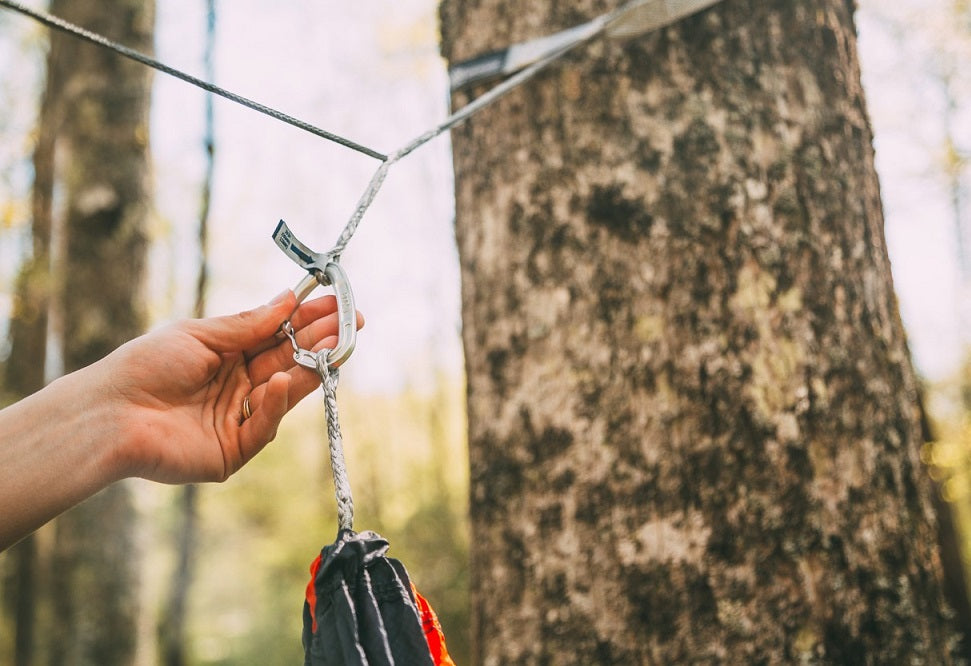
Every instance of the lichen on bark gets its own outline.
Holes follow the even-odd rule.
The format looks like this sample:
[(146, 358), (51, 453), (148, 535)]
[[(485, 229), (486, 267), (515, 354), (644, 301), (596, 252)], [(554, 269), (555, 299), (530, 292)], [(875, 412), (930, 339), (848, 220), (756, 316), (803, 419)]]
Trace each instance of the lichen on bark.
[[(944, 602), (928, 487), (920, 464), (915, 382), (892, 289), (868, 120), (860, 84), (851, 7), (841, 0), (801, 3), (730, 0), (660, 32), (623, 43), (599, 42), (568, 58), (453, 133), (469, 407), (475, 656), (480, 664), (665, 663), (948, 663), (954, 635)], [(452, 62), (575, 24), (610, 8), (605, 1), (509, 3), (445, 0), (441, 8), (444, 55)]]

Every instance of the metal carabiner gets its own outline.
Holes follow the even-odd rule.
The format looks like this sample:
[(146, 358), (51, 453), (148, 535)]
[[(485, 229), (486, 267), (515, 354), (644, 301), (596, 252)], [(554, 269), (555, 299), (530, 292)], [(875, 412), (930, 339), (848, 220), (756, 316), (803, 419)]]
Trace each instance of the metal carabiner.
[[(293, 357), (296, 363), (301, 366), (316, 371), (319, 369), (318, 362), (322, 352), (315, 352), (308, 350), (298, 348), (293, 352)], [(330, 350), (321, 350), (325, 352)]]
[(328, 367), (337, 368), (347, 360), (354, 351), (356, 344), (357, 322), (357, 314), (353, 294), (348, 278), (339, 263), (330, 261), (325, 268), (324, 273), (329, 280), (334, 290), (337, 302), (338, 314), (338, 342), (334, 349), (330, 350), (325, 358)]
[[(308, 367), (321, 367), (321, 358), (324, 362), (324, 367), (337, 368), (349, 358), (356, 346), (356, 309), (352, 290), (346, 274), (338, 262), (332, 261), (326, 264), (322, 273), (318, 270), (312, 271), (293, 289), (299, 305), (318, 285), (329, 285), (333, 287), (337, 302), (338, 324), (338, 342), (334, 349), (325, 350), (315, 353), (305, 350), (295, 349), (294, 357), (298, 364)], [(310, 365), (312, 356), (314, 365)]]
[(278, 247), (292, 260), (309, 272), (293, 289), (298, 306), (319, 285), (333, 285), (338, 307), (338, 341), (336, 347), (324, 355), (324, 350), (316, 354), (299, 348), (291, 331), (283, 330), (290, 338), (295, 350), (294, 358), (301, 366), (310, 367), (311, 358), (321, 373), (328, 368), (336, 368), (346, 361), (354, 350), (356, 343), (356, 310), (352, 291), (346, 275), (339, 264), (339, 257), (331, 253), (317, 253), (296, 238), (283, 220), (280, 220), (272, 236)]

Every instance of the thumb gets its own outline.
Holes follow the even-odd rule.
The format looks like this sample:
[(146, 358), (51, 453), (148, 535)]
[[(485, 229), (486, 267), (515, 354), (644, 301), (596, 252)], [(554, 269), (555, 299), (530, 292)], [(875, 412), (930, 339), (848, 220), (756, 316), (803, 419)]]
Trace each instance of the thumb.
[(292, 291), (287, 289), (268, 303), (253, 309), (230, 315), (188, 321), (189, 332), (211, 349), (221, 353), (243, 351), (253, 347), (273, 336), (296, 307), (296, 299)]

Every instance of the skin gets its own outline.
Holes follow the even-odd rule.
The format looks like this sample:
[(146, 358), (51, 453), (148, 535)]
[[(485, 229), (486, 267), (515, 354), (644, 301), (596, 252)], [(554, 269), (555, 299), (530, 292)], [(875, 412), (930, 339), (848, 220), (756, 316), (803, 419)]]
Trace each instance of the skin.
[[(288, 290), (264, 306), (234, 315), (179, 322), (128, 342), (97, 363), (63, 377), (0, 413), (0, 550), (5, 549), (62, 512), (120, 479), (138, 477), (169, 484), (225, 480), (263, 449), (275, 437), (279, 423), (292, 406), (320, 385), (315, 372), (295, 365), (290, 341), (275, 336), (281, 323), (290, 315), (300, 347), (315, 350), (335, 347), (338, 327), (335, 298), (330, 296), (308, 301), (295, 310), (296, 298)], [(253, 416), (243, 420), (242, 404), (248, 395)]]

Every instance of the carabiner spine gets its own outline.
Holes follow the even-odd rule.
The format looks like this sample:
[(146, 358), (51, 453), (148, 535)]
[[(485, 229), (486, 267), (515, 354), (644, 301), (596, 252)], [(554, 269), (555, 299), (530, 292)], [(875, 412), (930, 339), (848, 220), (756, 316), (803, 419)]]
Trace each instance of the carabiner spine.
[(327, 365), (332, 368), (337, 368), (347, 360), (354, 350), (356, 345), (356, 309), (352, 290), (346, 274), (338, 263), (329, 261), (324, 270), (324, 274), (329, 280), (334, 290), (337, 301), (338, 323), (338, 343), (327, 355)]

